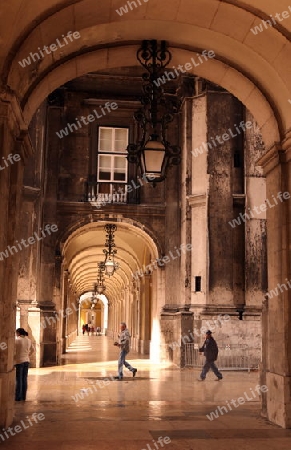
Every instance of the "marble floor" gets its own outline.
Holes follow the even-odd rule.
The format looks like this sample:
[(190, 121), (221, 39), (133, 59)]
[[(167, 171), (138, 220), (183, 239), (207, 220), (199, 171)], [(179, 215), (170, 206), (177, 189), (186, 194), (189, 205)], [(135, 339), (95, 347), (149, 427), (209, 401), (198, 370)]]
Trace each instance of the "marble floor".
[[(12, 450), (46, 450), (56, 448), (60, 450), (72, 450), (76, 449), (97, 450), (121, 449), (134, 450), (158, 450), (162, 448), (170, 450), (220, 450), (224, 449), (253, 450), (286, 450), (291, 448), (291, 430), (284, 430), (267, 422), (260, 414), (260, 400), (255, 388), (258, 384), (258, 372), (223, 372), (224, 379), (218, 383), (213, 373), (208, 374), (206, 381), (198, 382), (199, 371), (187, 368), (182, 370), (166, 363), (157, 366), (141, 355), (131, 352), (127, 358), (138, 371), (135, 379), (125, 368), (123, 381), (111, 380), (116, 374), (118, 349), (112, 345), (112, 341), (104, 336), (79, 336), (63, 357), (61, 366), (29, 370), (29, 382), (27, 402), (16, 402), (14, 422), (9, 429), (0, 431), (0, 447)], [(245, 403), (240, 405), (236, 402), (239, 397), (244, 397)], [(229, 402), (235, 400), (235, 406)], [(224, 405), (224, 409), (216, 409)]]

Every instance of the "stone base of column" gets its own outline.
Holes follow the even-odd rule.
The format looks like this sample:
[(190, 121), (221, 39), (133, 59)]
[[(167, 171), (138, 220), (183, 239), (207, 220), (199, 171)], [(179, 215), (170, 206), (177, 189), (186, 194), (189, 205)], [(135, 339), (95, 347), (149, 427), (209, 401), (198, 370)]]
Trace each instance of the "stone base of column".
[[(150, 353), (150, 345), (151, 341), (149, 340), (142, 340), (137, 337), (132, 337), (131, 340), (131, 347), (132, 351), (138, 352), (145, 355), (149, 355)], [(115, 339), (118, 340), (118, 339), (119, 338)]]
[(161, 360), (167, 360), (171, 361), (179, 367), (185, 367), (185, 344), (194, 342), (191, 336), (193, 329), (193, 312), (190, 312), (187, 307), (181, 306), (173, 307), (176, 305), (165, 305), (164, 310), (161, 315), (161, 332), (163, 341), (161, 347)]
[[(77, 330), (75, 330), (70, 333), (69, 334), (66, 338), (66, 351), (67, 349), (74, 341), (77, 337)], [(94, 336), (96, 333), (97, 332), (94, 332)]]
[(219, 347), (226, 344), (244, 345), (248, 345), (248, 355), (250, 364), (250, 368), (256, 369), (262, 358), (262, 351), (261, 347), (262, 338), (261, 309), (258, 307), (246, 307), (242, 310), (241, 321), (240, 319), (239, 308), (235, 306), (221, 307), (222, 306), (213, 307), (213, 305), (197, 305), (193, 306), (194, 314), (194, 342), (201, 346), (204, 341), (206, 330), (212, 331), (214, 339), (216, 340)]
[(40, 367), (46, 367), (56, 365), (61, 356), (62, 352), (61, 345), (57, 346), (57, 330), (60, 325), (60, 321), (63, 320), (56, 312), (54, 303), (48, 302), (39, 304), (40, 312)]
[(139, 351), (140, 353), (145, 355), (149, 355), (150, 351), (150, 341), (148, 340), (140, 340), (139, 343)]
[(11, 372), (7, 373), (0, 373), (0, 428), (6, 428), (11, 425), (13, 421), (14, 411), (15, 386), (15, 371), (14, 368)]
[(28, 329), (29, 337), (32, 341), (35, 348), (35, 352), (31, 355), (31, 359), (30, 366), (33, 367), (37, 367), (37, 368), (41, 367), (40, 362), (40, 341), (41, 337), (40, 328), (40, 309), (36, 306), (31, 306), (27, 311), (27, 315)]
[(284, 428), (291, 428), (291, 377), (275, 374), (276, 373), (266, 372), (266, 385), (268, 389), (267, 393), (262, 393), (263, 401), (266, 401), (267, 409), (267, 419), (271, 422), (276, 424)]

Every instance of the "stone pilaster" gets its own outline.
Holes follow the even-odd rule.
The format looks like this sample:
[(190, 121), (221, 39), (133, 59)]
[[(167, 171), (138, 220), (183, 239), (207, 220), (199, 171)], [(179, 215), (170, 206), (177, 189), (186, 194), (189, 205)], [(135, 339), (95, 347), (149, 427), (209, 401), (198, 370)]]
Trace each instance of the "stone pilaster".
[(192, 343), (193, 341), (191, 334), (193, 329), (193, 312), (190, 312), (187, 307), (181, 308), (177, 305), (168, 305), (170, 304), (164, 306), (161, 316), (161, 331), (164, 340), (164, 344), (161, 348), (162, 356), (161, 360), (170, 360), (179, 367), (185, 367), (185, 347), (187, 343)]
[(145, 354), (149, 354), (150, 348), (150, 328), (149, 324), (151, 323), (151, 313), (150, 308), (151, 300), (151, 296), (150, 279), (151, 275), (145, 275), (143, 278), (143, 283), (141, 283), (142, 288), (141, 291), (141, 308), (140, 315), (141, 329), (141, 333), (139, 343), (139, 349), (141, 353)]
[(267, 245), (268, 251), (268, 290), (266, 304), (264, 308), (263, 323), (263, 344), (264, 348), (261, 375), (261, 380), (269, 389), (263, 396), (263, 412), (271, 422), (275, 423), (285, 428), (291, 428), (291, 330), (290, 326), (291, 318), (291, 292), (290, 287), (291, 283), (290, 254), (290, 232), (291, 200), (286, 198), (283, 202), (278, 199), (278, 194), (286, 192), (291, 193), (291, 133), (280, 146), (276, 144), (260, 159), (259, 164), (263, 167), (267, 182), (267, 199), (278, 200), (278, 205), (267, 209), (268, 237)]
[(0, 281), (2, 288), (2, 298), (0, 306), (0, 343), (2, 347), (0, 353), (0, 427), (7, 427), (12, 423), (14, 410), (14, 393), (15, 385), (14, 354), (16, 311), (17, 285), (19, 254), (21, 250), (16, 241), (20, 242), (22, 237), (18, 235), (20, 211), (21, 190), (23, 182), (23, 166), (28, 155), (33, 152), (27, 134), (24, 130), (25, 126), (23, 122), (20, 109), (14, 97), (8, 93), (0, 99), (0, 147), (1, 165), (0, 180), (1, 202), (0, 231), (0, 250), (1, 254), (0, 269)]
[[(190, 210), (191, 224), (191, 239), (192, 247), (196, 251), (191, 253), (191, 301), (192, 305), (203, 305), (207, 303), (208, 283), (208, 223), (207, 219), (209, 178), (207, 172), (207, 149), (201, 144), (207, 142), (207, 95), (202, 95), (193, 99), (191, 115), (191, 131), (192, 139), (190, 151), (191, 164), (189, 168), (191, 181), (191, 185), (189, 186), (187, 199)], [(197, 276), (201, 282), (200, 289), (196, 289)]]

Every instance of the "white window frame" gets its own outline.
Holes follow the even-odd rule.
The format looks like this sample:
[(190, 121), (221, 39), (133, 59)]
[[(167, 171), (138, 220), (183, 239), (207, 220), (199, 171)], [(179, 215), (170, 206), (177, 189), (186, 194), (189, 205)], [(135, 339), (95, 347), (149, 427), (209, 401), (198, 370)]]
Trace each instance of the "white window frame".
[[(115, 151), (114, 145), (115, 141), (115, 131), (121, 129), (127, 131), (127, 144), (128, 146), (129, 128), (125, 127), (118, 127), (100, 126), (98, 129), (98, 148), (97, 175), (97, 179), (98, 183), (113, 183), (126, 184), (128, 179), (128, 164), (126, 164), (125, 171), (125, 180), (113, 180), (114, 174), (114, 158), (121, 157), (125, 158), (127, 155), (127, 151), (123, 152)], [(110, 176), (110, 180), (106, 180), (100, 179), (99, 175), (100, 171), (100, 156), (104, 155), (112, 157), (111, 158)], [(104, 129), (108, 129), (113, 130), (112, 137), (112, 151), (104, 151), (100, 150), (100, 144), (101, 130)]]

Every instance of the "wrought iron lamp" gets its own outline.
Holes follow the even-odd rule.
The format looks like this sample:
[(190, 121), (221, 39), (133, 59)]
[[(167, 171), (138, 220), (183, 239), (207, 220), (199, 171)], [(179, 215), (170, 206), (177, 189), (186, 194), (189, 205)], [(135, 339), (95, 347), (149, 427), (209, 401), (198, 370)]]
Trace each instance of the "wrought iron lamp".
[(105, 271), (106, 275), (110, 276), (109, 277), (113, 275), (115, 271), (119, 268), (119, 264), (115, 262), (114, 257), (116, 255), (117, 251), (118, 250), (114, 249), (115, 245), (114, 238), (114, 233), (117, 229), (116, 225), (114, 224), (106, 224), (104, 228), (107, 234), (106, 235), (106, 240), (105, 245), (108, 249), (109, 250), (103, 249), (103, 253), (106, 255), (104, 263)]
[(143, 178), (146, 178), (148, 182), (154, 183), (163, 181), (166, 177), (167, 169), (172, 165), (178, 165), (181, 160), (181, 150), (179, 146), (170, 144), (167, 140), (167, 130), (175, 115), (179, 112), (180, 102), (177, 98), (173, 98), (169, 99), (164, 93), (163, 89), (160, 85), (162, 81), (157, 79), (162, 76), (165, 68), (171, 60), (171, 53), (167, 48), (166, 41), (161, 41), (160, 45), (156, 40), (144, 40), (141, 47), (137, 52), (137, 58), (140, 63), (147, 71), (142, 77), (144, 82), (143, 87), (144, 94), (141, 99), (142, 107), (134, 114), (134, 118), (140, 126), (141, 134), (138, 144), (129, 144), (127, 148), (128, 154), (128, 162), (135, 163), (140, 167)]
[(96, 296), (97, 292), (97, 285), (95, 282), (94, 287), (94, 291), (92, 292), (91, 303), (91, 309), (94, 309), (97, 304), (99, 300)]
[(106, 288), (106, 287), (104, 284), (104, 278), (103, 273), (105, 269), (105, 267), (104, 262), (98, 262), (97, 267), (98, 265), (98, 270), (97, 283), (95, 284), (96, 290), (97, 293), (101, 295), (102, 294), (105, 292)]

